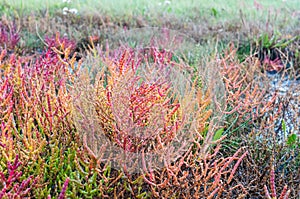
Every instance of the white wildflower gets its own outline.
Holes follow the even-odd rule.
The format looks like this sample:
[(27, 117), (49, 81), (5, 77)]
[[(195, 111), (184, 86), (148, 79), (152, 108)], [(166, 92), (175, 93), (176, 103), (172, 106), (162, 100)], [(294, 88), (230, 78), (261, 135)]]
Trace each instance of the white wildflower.
[(66, 15), (70, 13), (73, 14), (77, 14), (78, 12), (79, 11), (75, 8), (70, 9), (66, 7), (64, 7), (63, 10), (63, 15)]
[(71, 3), (71, 0), (63, 0), (63, 3)]
[(77, 14), (78, 12), (78, 10), (74, 8), (70, 9), (69, 8), (69, 12), (73, 14)]
[(170, 5), (171, 3), (171, 1), (167, 0), (163, 3), (166, 5)]
[(69, 9), (66, 7), (64, 7), (63, 10), (63, 15), (67, 15), (69, 13)]
[(167, 0), (166, 0), (162, 3), (163, 2), (158, 2), (158, 6), (167, 6), (171, 4), (171, 1)]

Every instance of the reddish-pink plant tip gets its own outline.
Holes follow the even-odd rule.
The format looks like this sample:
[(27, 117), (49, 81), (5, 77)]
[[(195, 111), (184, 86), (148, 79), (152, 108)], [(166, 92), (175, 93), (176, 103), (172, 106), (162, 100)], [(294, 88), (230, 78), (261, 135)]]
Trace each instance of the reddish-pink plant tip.
[(288, 199), (288, 198), (290, 191), (290, 189), (289, 191), (287, 185), (285, 185), (279, 198), (280, 199)]
[(267, 199), (272, 199), (269, 193), (268, 189), (266, 185), (264, 185), (264, 189), (265, 195)]
[(6, 148), (5, 147), (5, 145), (4, 144), (0, 142), (0, 147)]
[(29, 177), (21, 182), (19, 182), (20, 179), (22, 175), (22, 172), (17, 172), (17, 170), (21, 164), (21, 163), (18, 158), (18, 155), (16, 155), (14, 163), (12, 164), (9, 162), (7, 163), (8, 177), (6, 178), (3, 172), (0, 172), (1, 182), (5, 185), (2, 189), (0, 193), (0, 198), (4, 197), (11, 198), (15, 198), (12, 196), (20, 196), (24, 197), (29, 193), (36, 182), (36, 179), (33, 183), (29, 184), (32, 180), (32, 176)]
[(69, 180), (69, 177), (67, 177), (63, 185), (62, 190), (58, 198), (59, 199), (64, 199), (65, 197), (66, 192), (69, 182), (70, 178)]

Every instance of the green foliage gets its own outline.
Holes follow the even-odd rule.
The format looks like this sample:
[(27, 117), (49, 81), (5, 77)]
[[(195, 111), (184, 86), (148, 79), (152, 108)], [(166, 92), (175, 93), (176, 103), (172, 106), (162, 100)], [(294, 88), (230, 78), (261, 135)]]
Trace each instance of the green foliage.
[(213, 138), (213, 141), (219, 140), (222, 136), (224, 131), (224, 128), (220, 128), (222, 129), (217, 130)]
[(264, 33), (258, 38), (257, 42), (261, 48), (269, 49), (274, 48), (278, 48), (283, 49), (285, 48), (293, 42), (299, 38), (299, 36), (297, 36), (287, 39), (279, 39), (283, 36), (278, 32), (276, 32), (270, 37), (268, 33)]
[(249, 40), (239, 44), (238, 47), (237, 52), (237, 56), (240, 62), (246, 61), (244, 60), (247, 58), (254, 53), (254, 50), (251, 43), (251, 40)]
[(214, 17), (217, 17), (219, 15), (217, 10), (215, 8), (211, 8), (211, 12)]
[(298, 143), (298, 148), (299, 146), (299, 137), (298, 139), (296, 134), (290, 134), (287, 138), (287, 145), (292, 148), (296, 148), (297, 146), (297, 141)]

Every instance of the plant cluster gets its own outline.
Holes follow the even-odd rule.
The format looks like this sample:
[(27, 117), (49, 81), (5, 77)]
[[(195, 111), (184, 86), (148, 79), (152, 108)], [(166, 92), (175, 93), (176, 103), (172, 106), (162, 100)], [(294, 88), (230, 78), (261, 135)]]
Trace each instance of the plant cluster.
[[(99, 28), (113, 32), (120, 28), (134, 26), (132, 22), (128, 24), (111, 22), (109, 18), (85, 18), (81, 20), (77, 15), (58, 16), (59, 22), (52, 21), (46, 13), (39, 25), (43, 34), (53, 35), (41, 39), (45, 46), (38, 46), (38, 53), (19, 52), (24, 33), (19, 31), (17, 26), (4, 16), (0, 23), (0, 198), (138, 198), (299, 198), (300, 139), (299, 134), (299, 98), (297, 84), (299, 59), (299, 37), (294, 37), (284, 40), (264, 34), (258, 39), (256, 51), (240, 60), (238, 49), (231, 45), (222, 53), (216, 52), (205, 60), (189, 60), (197, 56), (187, 43), (184, 48), (180, 49), (184, 40), (182, 36), (175, 37), (166, 28), (157, 40), (153, 39), (150, 46), (142, 49), (135, 48), (138, 44), (133, 42), (114, 50), (109, 49), (110, 42), (105, 47), (94, 45), (94, 41), (103, 41), (102, 36), (89, 37), (89, 41), (78, 41), (51, 31), (66, 25), (61, 32), (71, 32), (71, 25), (80, 23), (75, 32), (79, 33), (83, 25), (91, 21), (98, 21), (91, 33), (89, 28), (83, 30), (93, 35), (100, 35), (95, 29)], [(35, 16), (19, 19), (29, 34), (38, 33)], [(288, 84), (289, 89), (281, 91), (277, 86), (285, 85), (287, 79), (294, 84)], [(216, 19), (223, 14), (216, 8), (212, 8), (212, 13)], [(189, 55), (177, 56), (178, 50)], [(172, 52), (164, 48), (169, 48), (177, 52)], [(175, 23), (166, 26), (175, 27)], [(275, 75), (278, 81), (273, 82)], [(140, 21), (136, 19), (137, 27)]]
[(6, 49), (11, 51), (16, 50), (17, 45), (20, 39), (20, 35), (15, 22), (10, 21), (6, 18), (3, 16), (1, 17), (0, 28), (0, 48), (2, 49)]
[[(42, 55), (38, 55), (34, 57), (18, 56), (13, 54), (9, 55), (6, 49), (1, 51), (0, 81), (1, 87), (1, 109), (0, 113), (1, 125), (1, 143), (2, 147), (1, 151), (2, 189), (3, 196), (16, 198), (37, 196), (44, 197), (50, 196), (64, 198), (69, 182), (68, 177), (75, 167), (74, 164), (78, 147), (74, 141), (77, 137), (71, 116), (72, 111), (71, 106), (72, 97), (68, 93), (68, 82), (72, 82), (76, 75), (75, 62), (75, 57), (62, 59), (59, 53), (50, 48), (46, 48)], [(69, 48), (64, 48), (64, 55), (68, 56)], [(61, 46), (65, 45), (57, 36), (57, 39)], [(11, 167), (11, 162), (15, 159), (15, 163)], [(74, 69), (71, 74), (69, 67)], [(23, 170), (19, 173), (17, 169)]]
[[(212, 97), (209, 89), (205, 94), (196, 82), (183, 80), (184, 76), (176, 77), (185, 66), (174, 61), (172, 53), (158, 50), (157, 48), (152, 47), (137, 52), (127, 48), (118, 50), (108, 57), (103, 55), (99, 57), (103, 66), (99, 73), (94, 75), (97, 79), (93, 82), (87, 70), (81, 72), (80, 81), (75, 84), (77, 89), (84, 85), (84, 87), (76, 91), (84, 97), (76, 99), (77, 117), (77, 128), (82, 135), (85, 148), (96, 163), (97, 168), (103, 160), (109, 157), (113, 161), (114, 155), (119, 161), (123, 158), (109, 147), (109, 142), (125, 151), (120, 155), (125, 155), (126, 159), (125, 165), (120, 166), (130, 181), (143, 180), (152, 197), (179, 198), (229, 197), (236, 192), (241, 198), (245, 193), (243, 185), (232, 182), (236, 169), (247, 154), (245, 150), (240, 149), (232, 156), (226, 158), (219, 156), (220, 140), (214, 139), (216, 127), (213, 122), (211, 105)], [(164, 156), (165, 149), (176, 139), (180, 140), (178, 150), (169, 150), (171, 157)], [(164, 159), (164, 163), (158, 164), (152, 159), (146, 159), (145, 153), (155, 154)], [(132, 166), (141, 168), (132, 174)], [(141, 159), (133, 158), (137, 154), (141, 154)], [(167, 159), (175, 157), (173, 162)], [(173, 86), (181, 85), (182, 90), (178, 87)], [(173, 80), (180, 80), (179, 84)], [(89, 71), (95, 71), (91, 67)], [(136, 194), (134, 190), (130, 194)], [(119, 198), (125, 195), (118, 195)]]
[[(268, 183), (268, 178), (265, 174), (271, 170), (271, 182), (272, 197), (275, 197), (275, 183), (279, 186), (282, 191), (281, 198), (289, 197), (285, 195), (288, 187), (293, 198), (297, 198), (298, 193), (298, 184), (299, 173), (291, 172), (299, 169), (299, 131), (297, 126), (298, 114), (298, 110), (295, 106), (298, 102), (297, 87), (295, 81), (295, 74), (291, 69), (285, 68), (275, 74), (261, 69), (267, 66), (254, 56), (249, 56), (241, 63), (237, 58), (236, 53), (236, 49), (231, 46), (219, 62), (224, 75), (223, 76), (226, 89), (226, 103), (225, 110), (227, 121), (226, 131), (223, 133), (228, 135), (229, 140), (224, 140), (224, 144), (231, 150), (238, 146), (243, 146), (247, 147), (249, 154), (244, 160), (239, 168), (240, 172), (245, 174), (249, 178), (245, 179), (237, 177), (242, 184), (248, 184), (246, 189), (251, 196), (256, 197), (264, 197), (264, 193), (260, 190), (266, 189), (263, 185)], [(285, 59), (281, 58), (280, 63), (288, 63)], [(287, 81), (290, 87), (285, 89), (285, 87)], [(268, 199), (269, 192), (265, 191)], [(279, 176), (276, 181), (274, 175)], [(280, 57), (284, 57), (283, 53)]]

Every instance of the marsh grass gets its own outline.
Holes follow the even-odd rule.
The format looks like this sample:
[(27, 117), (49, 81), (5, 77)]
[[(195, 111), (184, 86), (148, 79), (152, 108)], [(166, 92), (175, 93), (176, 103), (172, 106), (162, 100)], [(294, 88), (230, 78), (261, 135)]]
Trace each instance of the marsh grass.
[[(213, 110), (213, 114), (222, 122), (210, 126), (211, 115), (201, 118), (192, 153), (176, 162), (168, 168), (148, 172), (145, 176), (126, 175), (120, 170), (113, 169), (112, 165), (100, 163), (95, 156), (79, 139), (78, 132), (73, 137), (69, 133), (60, 137), (61, 141), (67, 143), (63, 146), (51, 136), (43, 136), (43, 142), (38, 143), (33, 136), (27, 138), (45, 150), (40, 152), (48, 158), (27, 158), (20, 152), (20, 158), (25, 162), (23, 171), (27, 173), (26, 177), (37, 172), (39, 176), (45, 176), (39, 183), (46, 183), (44, 188), (42, 184), (34, 193), (45, 197), (50, 194), (57, 197), (62, 187), (68, 197), (126, 197), (149, 198), (160, 195), (177, 197), (180, 193), (194, 194), (190, 184), (197, 178), (199, 183), (197, 187), (199, 195), (214, 197), (217, 192), (226, 196), (252, 197), (261, 198), (265, 195), (264, 186), (270, 187), (269, 173), (274, 166), (274, 174), (276, 178), (277, 193), (282, 192), (285, 183), (291, 191), (291, 199), (299, 196), (300, 141), (298, 132), (289, 132), (286, 141), (278, 142), (274, 122), (287, 112), (287, 107), (299, 112), (297, 106), (286, 106), (293, 101), (299, 104), (299, 96), (292, 95), (299, 89), (290, 89), (287, 96), (281, 96), (278, 103), (274, 100), (271, 108), (263, 110), (267, 112), (252, 119), (251, 115), (257, 107), (264, 108), (264, 97), (255, 95), (255, 85), (268, 94), (270, 80), (266, 77), (267, 64), (263, 65), (265, 59), (259, 55), (260, 51), (279, 51), (284, 63), (290, 63), (292, 70), (287, 73), (295, 79), (299, 77), (298, 68), (300, 63), (299, 40), (294, 40), (285, 48), (279, 45), (284, 41), (299, 35), (299, 14), (300, 4), (295, 0), (283, 1), (279, 0), (245, 1), (229, 0), (225, 3), (221, 0), (210, 1), (200, 0), (183, 1), (140, 0), (75, 0), (68, 4), (59, 0), (47, 1), (30, 0), (16, 1), (0, 0), (0, 8), (1, 22), (15, 23), (21, 37), (17, 47), (20, 51), (8, 52), (27, 56), (25, 60), (32, 60), (32, 54), (44, 56), (43, 50), (47, 49), (47, 37), (54, 38), (57, 32), (63, 37), (75, 43), (74, 49), (66, 56), (51, 54), (60, 63), (56, 67), (62, 65), (71, 60), (74, 68), (75, 53), (80, 54), (83, 59), (82, 65), (85, 69), (82, 84), (77, 86), (89, 93), (89, 85), (97, 82), (97, 76), (107, 64), (103, 60), (108, 50), (116, 49), (120, 45), (134, 47), (150, 43), (153, 33), (162, 37), (156, 37), (156, 45), (176, 52), (176, 61), (188, 66), (187, 74), (192, 76), (191, 80), (205, 92), (210, 91), (215, 96), (205, 96), (215, 103), (207, 104), (204, 97), (199, 101), (206, 105), (203, 111)], [(66, 133), (81, 130), (73, 128), (72, 118), (64, 118), (62, 127)], [(23, 144), (17, 145), (18, 150), (13, 152), (11, 143), (0, 141), (12, 148), (6, 147), (3, 153), (14, 154), (23, 150), (32, 150), (32, 146), (24, 149)], [(52, 120), (48, 118), (36, 131), (54, 133), (48, 129)], [(227, 61), (228, 65), (236, 67), (225, 74), (219, 74), (222, 64)], [(184, 36), (184, 41), (180, 40), (180, 45), (168, 43), (174, 35)], [(63, 15), (63, 7), (79, 9), (77, 14)], [(40, 102), (40, 109), (54, 108), (55, 94), (53, 89), (53, 107), (45, 102)], [(230, 83), (241, 86), (228, 89), (225, 78), (230, 79)], [(203, 165), (209, 166), (212, 171), (203, 176)], [(68, 110), (73, 108), (66, 99), (61, 98)], [(277, 127), (288, 129), (286, 119)], [(223, 175), (216, 175), (219, 166), (225, 169)], [(227, 183), (217, 188), (221, 176)], [(44, 118), (52, 112), (40, 113), (37, 117)], [(297, 114), (292, 119), (296, 126), (299, 118)], [(204, 182), (210, 190), (202, 193)], [(164, 29), (171, 31), (169, 35), (161, 34)], [(242, 109), (238, 111), (236, 104), (242, 104)], [(236, 70), (240, 73), (238, 78), (234, 79)], [(208, 152), (203, 159), (203, 148)], [(13, 142), (22, 142), (21, 136)], [(70, 179), (68, 187), (62, 184)], [(90, 43), (90, 36), (97, 39)], [(4, 61), (0, 67), (7, 68)], [(85, 103), (93, 102), (87, 97)], [(19, 134), (26, 131), (16, 129)], [(285, 110), (279, 109), (281, 105), (285, 106)], [(228, 100), (233, 103), (226, 107)], [(182, 182), (183, 188), (175, 181)], [(50, 140), (52, 145), (44, 145)], [(67, 89), (72, 89), (72, 82)], [(167, 44), (160, 43), (166, 39)], [(60, 40), (59, 45), (66, 44)], [(91, 120), (93, 115), (87, 114)], [(240, 94), (239, 89), (246, 95)], [(211, 126), (216, 126), (212, 131)]]
[[(225, 5), (221, 0), (212, 1), (196, 0), (187, 2), (183, 0), (172, 1), (168, 4), (161, 0), (149, 1), (137, 1), (133, 0), (129, 1), (112, 1), (104, 0), (100, 1), (90, 0), (75, 0), (70, 3), (64, 3), (59, 0), (49, 1), (38, 1), (34, 0), (24, 1), (11, 1), (1, 0), (4, 5), (0, 11), (1, 15), (13, 16), (18, 20), (24, 32), (24, 40), (34, 41), (33, 35), (37, 38), (37, 28), (41, 35), (54, 34), (56, 30), (75, 39), (78, 41), (91, 35), (110, 35), (121, 32), (124, 29), (131, 29), (143, 27), (164, 27), (180, 31), (190, 36), (197, 42), (205, 45), (206, 41), (217, 37), (224, 42), (244, 40), (248, 38), (252, 39), (265, 32), (271, 33), (278, 30), (292, 34), (297, 31), (299, 22), (297, 12), (300, 6), (296, 1), (259, 1), (258, 5), (249, 1), (244, 1), (228, 0)], [(63, 15), (63, 7), (75, 8), (78, 10), (78, 14)], [(27, 42), (26, 47), (34, 47), (36, 42)]]
[(69, 3), (64, 3), (60, 0), (47, 0), (42, 2), (37, 0), (20, 1), (14, 0), (10, 1), (0, 0), (4, 3), (12, 7), (23, 11), (23, 13), (35, 11), (42, 9), (53, 10), (68, 5), (77, 8), (82, 13), (90, 14), (97, 13), (111, 14), (116, 16), (145, 15), (143, 16), (152, 15), (160, 16), (168, 13), (173, 14), (178, 17), (191, 18), (202, 15), (205, 16), (210, 15), (220, 20), (224, 20), (232, 19), (239, 15), (240, 9), (244, 9), (246, 16), (250, 17), (257, 16), (258, 18), (253, 18), (253, 21), (262, 16), (259, 15), (267, 16), (268, 13), (261, 12), (260, 13), (256, 11), (265, 11), (269, 9), (274, 10), (280, 10), (280, 14), (287, 14), (299, 10), (299, 5), (296, 0), (287, 1), (285, 2), (280, 0), (272, 1), (267, 0), (259, 1), (246, 1), (228, 0), (225, 5), (222, 0), (216, 0), (208, 2), (204, 0), (194, 0), (186, 1), (182, 0), (172, 1), (156, 0), (151, 1), (143, 0), (103, 0), (99, 1), (95, 0), (74, 0)]

